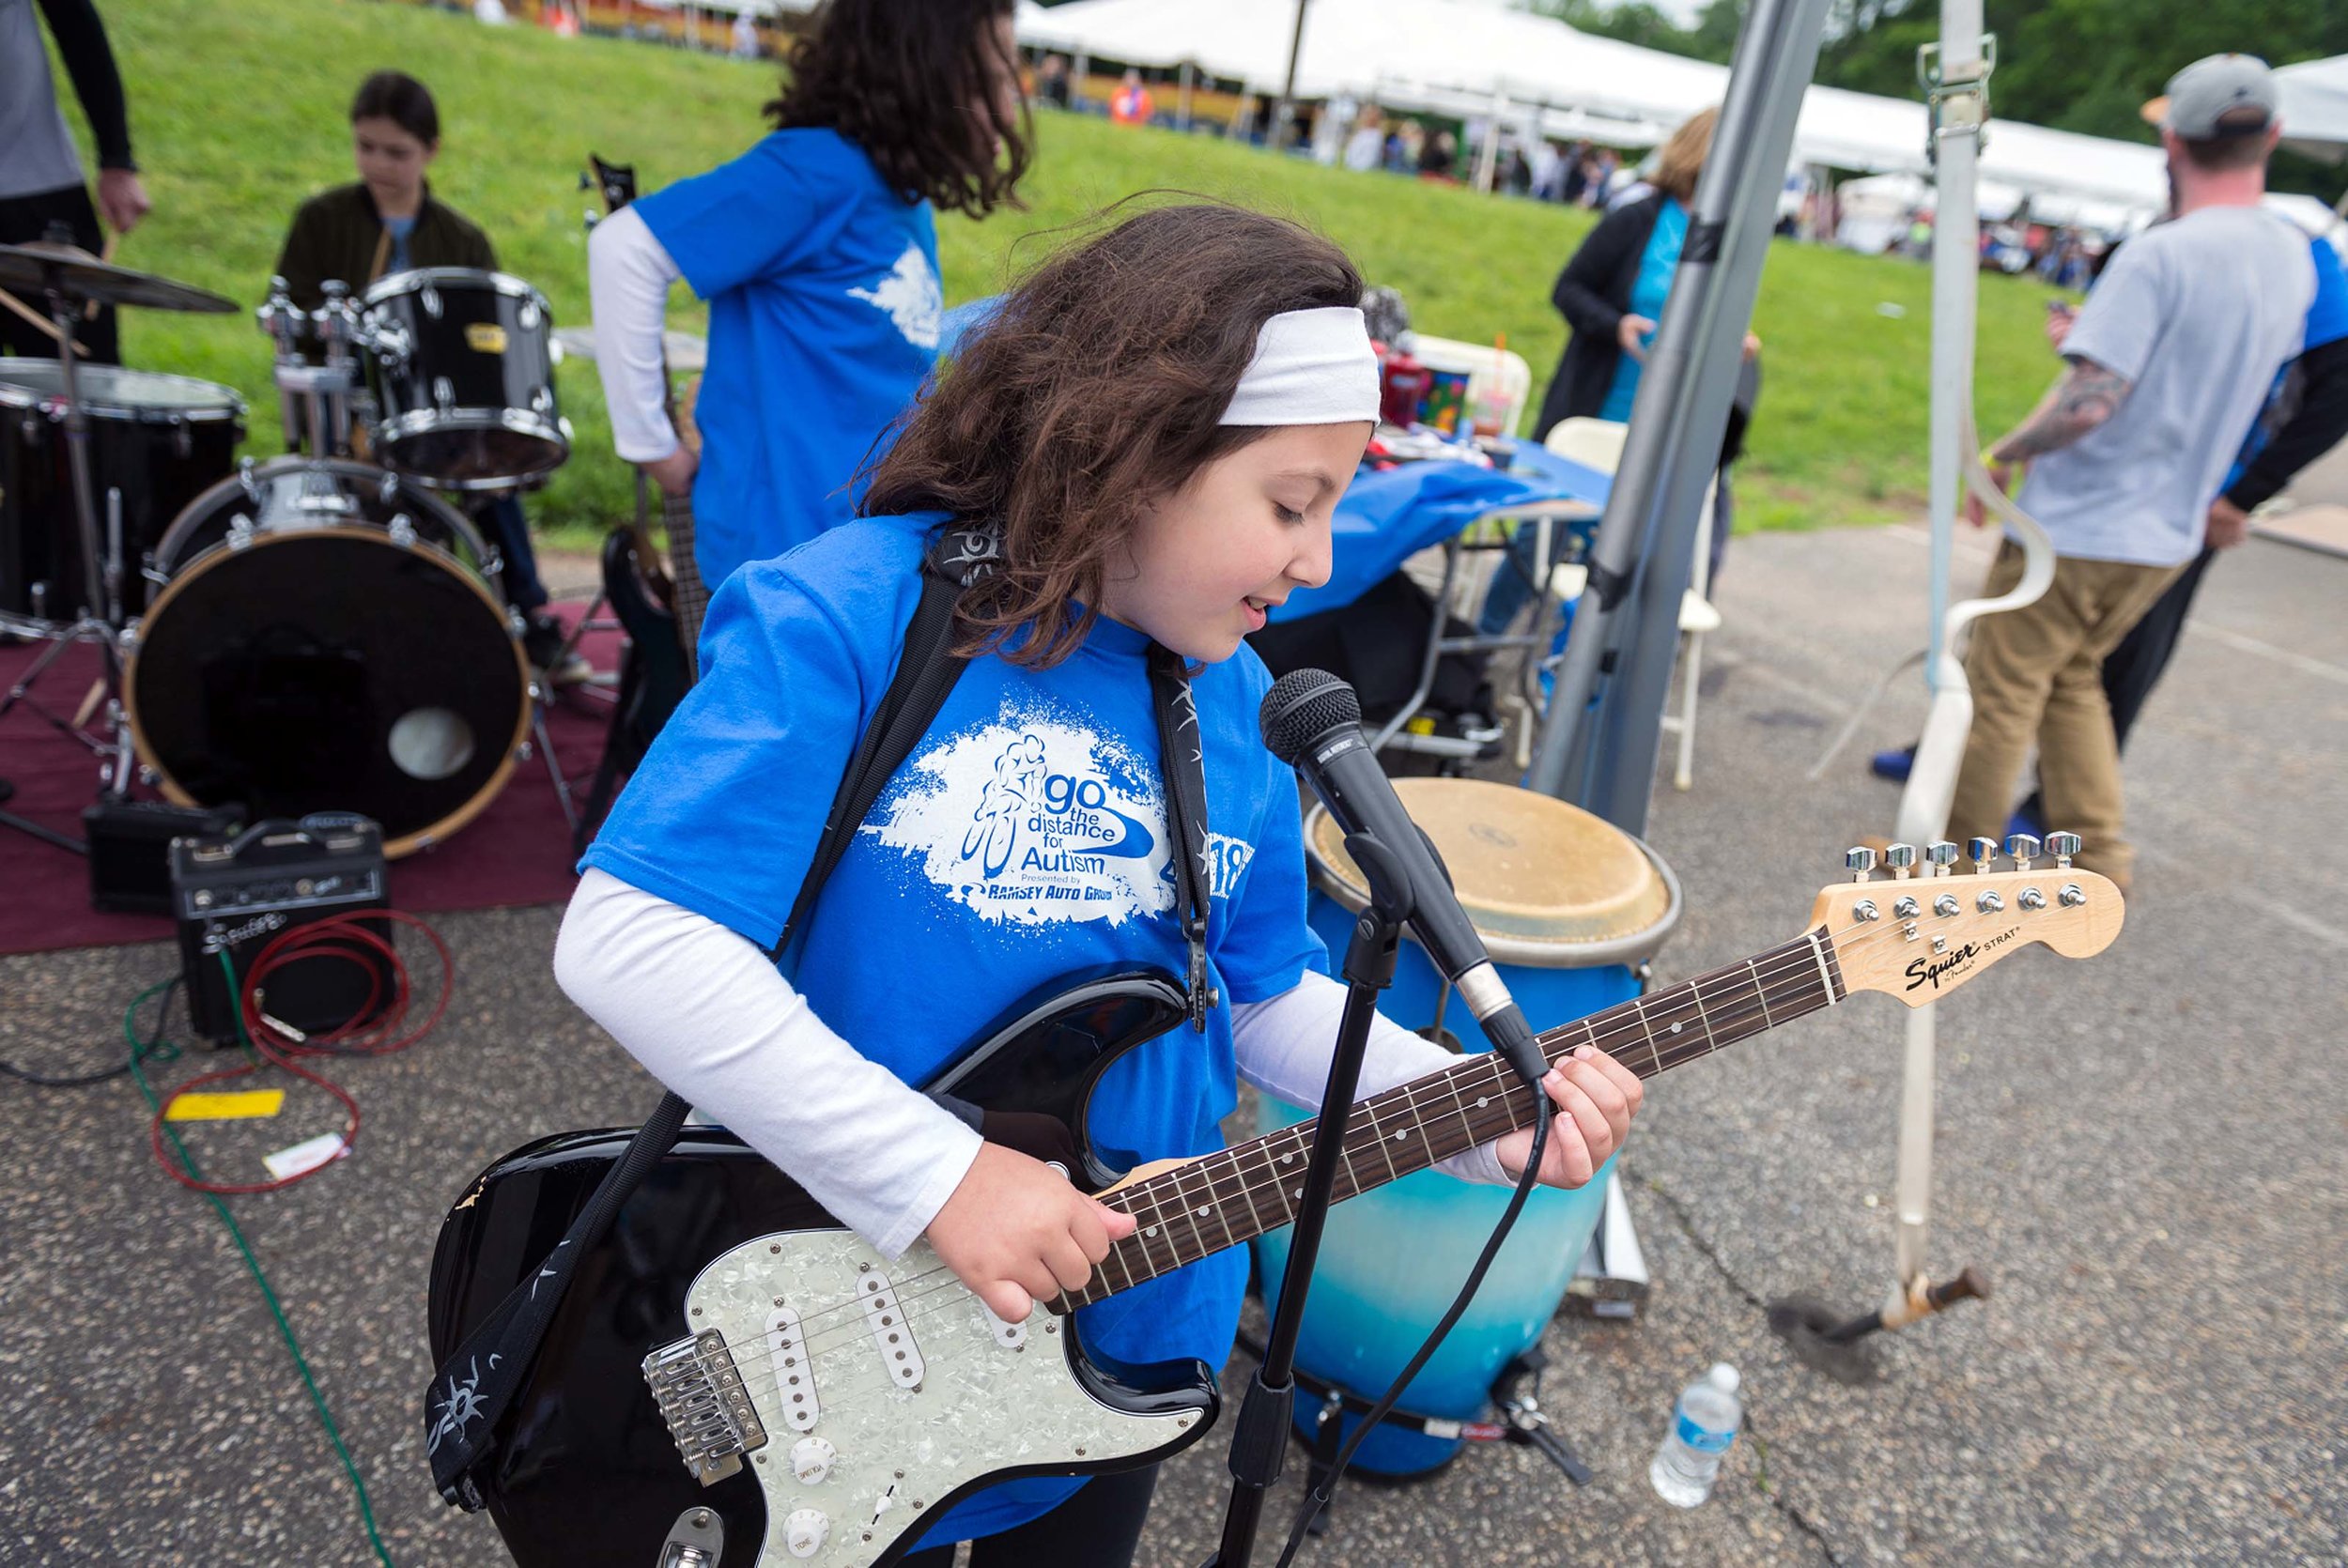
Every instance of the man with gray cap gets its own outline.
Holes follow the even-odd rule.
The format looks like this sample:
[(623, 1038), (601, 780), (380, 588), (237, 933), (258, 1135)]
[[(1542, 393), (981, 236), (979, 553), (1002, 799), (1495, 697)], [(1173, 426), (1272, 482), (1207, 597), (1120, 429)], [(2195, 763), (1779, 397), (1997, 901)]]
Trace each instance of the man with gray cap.
[[(2088, 841), (2083, 862), (2125, 885), (2131, 872), (2112, 721), (2101, 681), (2101, 662), (2201, 549), (2210, 505), (2280, 365), (2297, 352), (2316, 278), (2304, 234), (2261, 206), (2266, 161), (2279, 134), (2275, 83), (2263, 61), (2232, 54), (2197, 61), (2170, 81), (2161, 128), (2175, 199), (2173, 219), (2131, 239), (2114, 257), (2062, 345), (2070, 369), (2024, 423), (1990, 451), (1991, 473), (2003, 487), (2017, 466), (2030, 468), (2019, 502), (2048, 530), (2058, 555), (2055, 581), (2034, 605), (1977, 622), (1966, 665), (1976, 709), (1951, 812), (1950, 837), (2000, 836), (2008, 821), (2017, 777), (2034, 736), (2048, 826), (2078, 831)], [(2020, 581), (2023, 553), (2010, 537), (2001, 546), (1983, 592), (2001, 595)]]

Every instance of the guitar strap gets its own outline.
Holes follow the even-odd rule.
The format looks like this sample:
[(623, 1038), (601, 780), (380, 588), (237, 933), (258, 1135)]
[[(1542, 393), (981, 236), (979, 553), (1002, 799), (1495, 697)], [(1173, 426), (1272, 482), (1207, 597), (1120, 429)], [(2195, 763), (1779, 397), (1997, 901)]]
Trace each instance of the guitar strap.
[[(424, 1400), (427, 1454), (436, 1486), (446, 1502), (473, 1513), (487, 1504), (476, 1478), (492, 1460), (502, 1422), (571, 1281), (573, 1267), (603, 1238), (626, 1199), (671, 1149), (691, 1107), (680, 1096), (667, 1093), (538, 1268), (515, 1287), (440, 1364)], [(995, 571), (1000, 537), (991, 527), (949, 527), (933, 541), (923, 564), (921, 591), (892, 680), (840, 782), (820, 843), (772, 956), (780, 961), (824, 884), (888, 781), (927, 730), (968, 661), (951, 651), (953, 608), (963, 590)], [(1202, 748), (1186, 668), (1179, 657), (1152, 643), (1149, 658), (1177, 890), (1177, 910), (1187, 945), (1192, 1021), (1201, 1031), (1215, 999), (1206, 983), (1206, 922), (1210, 891)]]

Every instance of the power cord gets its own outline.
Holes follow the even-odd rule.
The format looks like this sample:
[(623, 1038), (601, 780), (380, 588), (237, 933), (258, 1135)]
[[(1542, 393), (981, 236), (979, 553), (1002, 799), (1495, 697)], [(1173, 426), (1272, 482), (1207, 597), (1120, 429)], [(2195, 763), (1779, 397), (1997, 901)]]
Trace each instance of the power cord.
[(123, 1030), (130, 1053), (126, 1068), (169, 1139), (179, 1168), (174, 1175), (204, 1194), (228, 1232), (261, 1293), (328, 1437), (354, 1489), (363, 1528), (376, 1557), (385, 1568), (395, 1568), (378, 1528), (365, 1484), (322, 1395), (279, 1299), (235, 1218), (218, 1193), (206, 1180), (174, 1128), (162, 1120), (167, 1099), (160, 1099), (145, 1075), (143, 1062), (159, 1057), (163, 1042), (160, 1013), (155, 1038), (142, 1040), (134, 1023), (139, 1007), (153, 996), (169, 993), (177, 979), (149, 988), (131, 1002), (124, 1014)]
[(1328, 1503), (1361, 1443), (1380, 1425), (1461, 1316), (1521, 1214), (1538, 1178), (1555, 1110), (1537, 1083), (1531, 1090), (1537, 1103), (1531, 1151), (1506, 1208), (1451, 1305), (1382, 1397), (1361, 1419), (1320, 1483), (1309, 1490), (1293, 1523), (1276, 1568), (1290, 1568), (1315, 1518)]
[[(131, 1071), (131, 1064), (127, 1062), (106, 1069), (81, 1075), (55, 1076), (38, 1073), (10, 1062), (0, 1060), (0, 1074), (44, 1088), (80, 1088), (109, 1082)], [(162, 1038), (162, 1022), (168, 1011), (171, 994), (182, 981), (176, 976), (143, 994), (140, 1001), (160, 992), (162, 999), (158, 1008), (155, 1039), (147, 1043), (143, 1058), (147, 1060), (167, 1061), (178, 1057), (179, 1049)]]
[[(322, 1089), (342, 1105), (345, 1115), (341, 1154), (354, 1145), (362, 1115), (355, 1099), (335, 1083), (300, 1065), (298, 1057), (380, 1055), (402, 1050), (428, 1033), (444, 1014), (453, 992), (453, 961), (445, 945), (427, 924), (401, 911), (382, 910), (332, 917), (286, 929), (258, 951), (240, 986), (228, 952), (216, 954), (233, 997), (239, 1039), (249, 1059), (242, 1065), (200, 1074), (173, 1088), (155, 1108), (149, 1129), (149, 1145), (163, 1173), (181, 1185), (214, 1195), (243, 1195), (279, 1191), (317, 1173), (330, 1160), (281, 1177), (254, 1182), (215, 1182), (202, 1177), (166, 1155), (167, 1111), (183, 1094), (274, 1067)], [(292, 961), (336, 959), (357, 965), (369, 980), (365, 1001), (348, 1022), (312, 1036), (271, 1018), (265, 1009), (266, 981)], [(391, 919), (420, 930), (438, 953), (441, 972), (439, 998), (422, 1023), (403, 1033), (412, 994), (407, 966), (395, 949), (368, 922)], [(375, 958), (388, 967), (394, 983), (389, 996), (382, 993)]]

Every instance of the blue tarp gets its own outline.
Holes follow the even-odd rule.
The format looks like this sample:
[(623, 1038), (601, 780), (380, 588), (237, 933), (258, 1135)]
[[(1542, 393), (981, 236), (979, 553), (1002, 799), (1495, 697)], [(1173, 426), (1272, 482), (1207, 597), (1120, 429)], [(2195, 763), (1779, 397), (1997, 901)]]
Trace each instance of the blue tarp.
[(1349, 604), (1397, 570), (1411, 554), (1450, 538), (1486, 512), (1559, 500), (1581, 500), (1601, 509), (1611, 487), (1611, 476), (1524, 442), (1506, 472), (1461, 462), (1422, 461), (1357, 475), (1336, 508), (1333, 525), (1333, 573), (1323, 588), (1294, 592), (1269, 619), (1284, 623)]

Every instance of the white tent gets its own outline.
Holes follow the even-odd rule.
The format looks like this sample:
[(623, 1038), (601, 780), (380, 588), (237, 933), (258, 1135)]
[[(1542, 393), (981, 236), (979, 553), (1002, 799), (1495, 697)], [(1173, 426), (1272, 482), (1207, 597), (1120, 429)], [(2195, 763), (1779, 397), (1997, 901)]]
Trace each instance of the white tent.
[[(1527, 120), (1537, 108), (1573, 113), (1599, 129), (1543, 129), (1550, 135), (1590, 135), (1624, 146), (1650, 145), (1692, 112), (1722, 100), (1727, 69), (1582, 33), (1550, 18), (1458, 0), (1309, 0), (1295, 87), (1305, 100), (1345, 94), (1399, 108), (1470, 115), (1498, 113), (1503, 122)], [(1077, 0), (1020, 23), (1023, 42), (1134, 65), (1168, 68), (1186, 63), (1264, 94), (1279, 91), (1285, 80), (1295, 13), (1291, 0)], [(1986, 178), (2033, 194), (2067, 199), (2105, 213), (2150, 215), (2167, 203), (2165, 170), (2159, 149), (2000, 120), (1991, 125), (1981, 168)], [(1928, 171), (1926, 110), (1920, 102), (1814, 86), (1806, 94), (1793, 148), (1797, 163), (1919, 174)]]
[(2287, 147), (2334, 163), (2348, 158), (2348, 54), (2279, 68), (2276, 73), (2281, 92), (2280, 111)]

